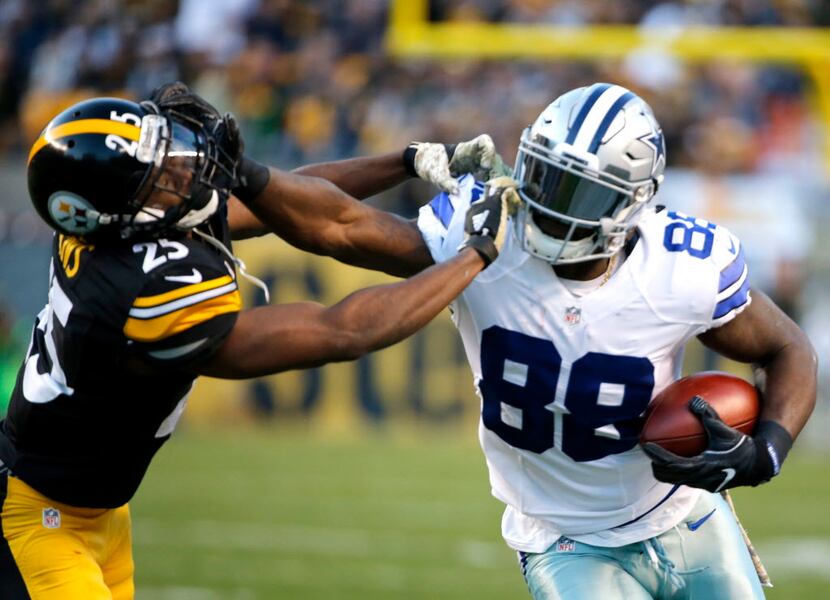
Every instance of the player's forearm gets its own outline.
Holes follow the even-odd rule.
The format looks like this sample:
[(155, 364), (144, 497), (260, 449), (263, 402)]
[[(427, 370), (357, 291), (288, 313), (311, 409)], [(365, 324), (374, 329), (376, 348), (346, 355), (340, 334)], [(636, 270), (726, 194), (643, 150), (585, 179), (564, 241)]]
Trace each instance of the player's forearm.
[(762, 292), (752, 289), (752, 303), (730, 322), (725, 325), (708, 331), (698, 337), (706, 346), (733, 360), (759, 365), (765, 373), (765, 380), (761, 421), (769, 420), (774, 421), (784, 427), (793, 439), (798, 435), (813, 410), (816, 399), (816, 372), (817, 362), (814, 349), (803, 330), (794, 322)]
[(333, 330), (341, 332), (340, 342), (347, 359), (353, 359), (374, 350), (386, 347), (407, 337), (428, 323), (459, 294), (464, 290), (484, 266), (484, 261), (475, 250), (468, 248), (451, 260), (432, 267), (405, 281), (358, 291), (327, 310), (326, 318)]
[(404, 219), (396, 215), (372, 209), (371, 214), (357, 220), (344, 228), (340, 234), (329, 239), (328, 244), (322, 253), (350, 265), (382, 272), (399, 277), (408, 277), (417, 273), (430, 266), (434, 262), (415, 222)]
[(296, 247), (314, 253), (334, 257), (342, 262), (399, 276), (405, 276), (418, 272), (433, 262), (416, 224), (391, 213), (375, 209), (359, 202), (328, 181), (321, 178), (283, 172), (271, 168), (271, 176), (267, 185), (247, 206), (258, 219), (272, 231)]
[(405, 181), (410, 178), (404, 166), (400, 152), (394, 152), (379, 156), (371, 157), (361, 157), (331, 162), (321, 163), (304, 166), (294, 170), (295, 173), (318, 177), (329, 181), (351, 196), (361, 200), (391, 188)]
[(350, 360), (400, 341), (425, 325), (450, 303), (472, 280), (483, 267), (485, 262), (475, 250), (467, 249), (451, 260), (431, 268), (405, 281), (379, 286), (358, 291), (329, 308), (311, 303), (265, 306), (241, 312), (228, 338), (207, 363), (199, 367), (198, 374), (231, 379), (257, 377), (292, 369), (314, 367), (330, 362)]
[(804, 333), (795, 327), (790, 336), (790, 340), (762, 366), (765, 376), (764, 402), (760, 420), (772, 420), (783, 426), (794, 440), (802, 430), (814, 408), (816, 402), (817, 372), (817, 359), (814, 349)]

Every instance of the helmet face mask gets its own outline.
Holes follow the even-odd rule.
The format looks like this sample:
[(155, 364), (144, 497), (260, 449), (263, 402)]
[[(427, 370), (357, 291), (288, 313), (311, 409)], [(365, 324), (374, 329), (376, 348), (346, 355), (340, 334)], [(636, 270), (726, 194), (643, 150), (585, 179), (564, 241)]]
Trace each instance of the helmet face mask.
[[(215, 157), (210, 139), (201, 127), (192, 127), (188, 121), (181, 121), (173, 114), (152, 127), (159, 133), (147, 134), (157, 140), (155, 146), (148, 144), (147, 154), (153, 156), (153, 169), (131, 203), (136, 212), (129, 226), (128, 238), (134, 232), (156, 233), (168, 231), (172, 229), (185, 230), (195, 226), (194, 215), (205, 215), (199, 222), (206, 219), (218, 209), (218, 190), (212, 181), (214, 172), (219, 171), (229, 179), (233, 179), (230, 170)], [(211, 211), (205, 211), (205, 207), (211, 207)], [(142, 126), (142, 137), (146, 130)]]
[(553, 264), (584, 262), (612, 256), (621, 249), (629, 232), (656, 191), (665, 165), (665, 151), (662, 133), (647, 104), (625, 88), (608, 84), (597, 84), (566, 93), (546, 108), (533, 125), (524, 131), (519, 145), (514, 176), (522, 184), (519, 192), (523, 205), (516, 220), (517, 234), (526, 251)]
[(173, 111), (160, 112), (151, 102), (137, 103), (111, 98), (99, 98), (77, 104), (54, 118), (46, 127), (30, 153), (28, 174), (31, 199), (39, 214), (54, 230), (72, 235), (82, 235), (91, 239), (154, 237), (192, 228), (210, 217), (228, 197), (235, 174), (235, 160), (223, 152), (216, 140), (199, 122)]

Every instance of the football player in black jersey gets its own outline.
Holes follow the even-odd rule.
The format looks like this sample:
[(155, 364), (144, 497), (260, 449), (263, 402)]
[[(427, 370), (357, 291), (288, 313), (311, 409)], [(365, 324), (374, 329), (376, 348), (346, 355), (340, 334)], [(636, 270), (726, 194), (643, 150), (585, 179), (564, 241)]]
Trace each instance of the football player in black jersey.
[[(50, 121), (30, 151), (28, 169), (30, 196), (37, 211), (54, 230), (48, 304), (36, 318), (30, 348), (19, 373), (7, 416), (0, 426), (0, 596), (6, 600), (124, 600), (134, 597), (129, 502), (156, 451), (173, 432), (196, 376), (203, 374), (227, 378), (246, 378), (355, 358), (403, 339), (434, 318), (499, 252), (509, 202), (516, 197), (509, 179), (494, 182), (481, 202), (470, 210), (467, 237), (456, 259), (427, 269), (408, 280), (358, 291), (330, 308), (307, 302), (242, 310), (230, 240), (268, 228), (303, 248), (349, 262), (401, 274), (420, 270), (429, 257), (418, 232), (396, 216), (364, 206), (339, 188), (362, 198), (417, 173), (438, 173), (448, 182), (451, 149), (435, 143), (416, 146), (406, 153), (313, 166), (292, 174), (269, 169), (243, 158), (232, 118), (222, 117), (182, 87), (172, 86), (142, 104), (111, 98), (92, 99), (69, 108)], [(464, 152), (479, 153), (481, 145), (471, 144)], [(231, 190), (251, 207), (231, 197)]]

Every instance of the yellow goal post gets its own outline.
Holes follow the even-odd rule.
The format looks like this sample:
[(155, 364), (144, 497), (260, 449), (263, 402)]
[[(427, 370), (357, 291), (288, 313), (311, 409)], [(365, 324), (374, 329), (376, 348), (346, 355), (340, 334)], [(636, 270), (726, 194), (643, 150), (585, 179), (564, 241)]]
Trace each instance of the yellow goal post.
[(392, 0), (385, 44), (388, 52), (395, 57), (444, 60), (465, 59), (507, 60), (512, 59), (566, 59), (595, 60), (624, 57), (630, 53), (644, 50), (665, 52), (686, 61), (730, 60), (795, 65), (801, 67), (812, 81), (814, 93), (812, 101), (823, 123), (824, 166), (830, 174), (830, 28), (762, 27), (700, 27), (656, 29), (625, 25), (610, 25), (575, 27), (511, 23), (465, 22), (430, 22), (428, 18), (429, 0)]

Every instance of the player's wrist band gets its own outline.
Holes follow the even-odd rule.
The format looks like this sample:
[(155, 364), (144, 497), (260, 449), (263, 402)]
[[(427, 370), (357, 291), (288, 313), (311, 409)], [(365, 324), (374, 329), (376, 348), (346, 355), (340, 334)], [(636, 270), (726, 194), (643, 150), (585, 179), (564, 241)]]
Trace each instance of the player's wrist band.
[[(420, 142), (411, 142), (405, 149), (402, 155), (402, 159), (406, 172), (412, 177), (419, 177), (415, 165), (415, 159)], [(449, 161), (453, 157), (457, 144), (443, 144)]]
[(765, 420), (760, 422), (754, 436), (756, 440), (762, 442), (771, 463), (772, 471), (772, 476), (778, 475), (782, 465), (793, 443), (793, 439), (787, 430), (777, 422), (770, 420)]
[(240, 184), (232, 190), (233, 194), (246, 204), (251, 202), (259, 195), (269, 182), (270, 178), (270, 171), (268, 167), (248, 157), (243, 155), (237, 167), (237, 176)]
[(495, 261), (499, 253), (494, 241), (491, 237), (483, 235), (472, 235), (459, 246), (458, 250), (459, 252), (465, 248), (473, 248), (481, 256), (485, 263), (485, 268)]
[(418, 177), (414, 163), (418, 147), (418, 142), (411, 142), (404, 151), (402, 155), (402, 160), (407, 174), (411, 177)]

